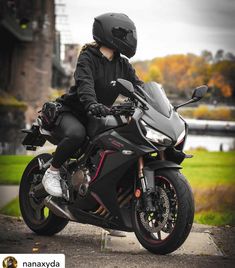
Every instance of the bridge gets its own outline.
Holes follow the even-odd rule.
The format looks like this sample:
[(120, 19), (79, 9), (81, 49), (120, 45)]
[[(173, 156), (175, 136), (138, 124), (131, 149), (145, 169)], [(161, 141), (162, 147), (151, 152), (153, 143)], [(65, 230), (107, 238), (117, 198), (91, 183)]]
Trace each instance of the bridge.
[(189, 134), (208, 135), (215, 136), (219, 136), (234, 137), (235, 139), (235, 122), (233, 121), (222, 121), (206, 120), (186, 119), (185, 120), (189, 126)]

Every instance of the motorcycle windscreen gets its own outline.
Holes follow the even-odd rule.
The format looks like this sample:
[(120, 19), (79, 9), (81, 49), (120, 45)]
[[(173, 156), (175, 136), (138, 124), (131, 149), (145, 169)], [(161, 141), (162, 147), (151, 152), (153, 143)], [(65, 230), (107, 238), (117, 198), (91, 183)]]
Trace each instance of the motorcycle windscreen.
[(146, 93), (145, 96), (148, 103), (156, 110), (163, 115), (169, 118), (171, 114), (172, 110), (172, 106), (169, 101), (162, 86), (155, 82), (148, 82), (143, 85), (143, 87)]

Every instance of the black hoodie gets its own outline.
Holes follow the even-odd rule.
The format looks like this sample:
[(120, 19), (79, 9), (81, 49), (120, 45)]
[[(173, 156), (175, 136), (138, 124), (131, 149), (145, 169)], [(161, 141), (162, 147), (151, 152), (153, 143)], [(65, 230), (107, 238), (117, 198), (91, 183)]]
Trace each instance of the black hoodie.
[(135, 74), (135, 71), (127, 59), (117, 54), (115, 54), (113, 59), (110, 61), (101, 53), (98, 47), (89, 47), (82, 51), (79, 57), (74, 75), (75, 81), (75, 85), (70, 88), (69, 92), (57, 100), (63, 103), (79, 116), (85, 116), (90, 105), (94, 103), (101, 103), (109, 107), (113, 104), (119, 94), (116, 88), (111, 86), (110, 82), (118, 79), (116, 78), (122, 78), (131, 81), (135, 85), (141, 85), (142, 83)]

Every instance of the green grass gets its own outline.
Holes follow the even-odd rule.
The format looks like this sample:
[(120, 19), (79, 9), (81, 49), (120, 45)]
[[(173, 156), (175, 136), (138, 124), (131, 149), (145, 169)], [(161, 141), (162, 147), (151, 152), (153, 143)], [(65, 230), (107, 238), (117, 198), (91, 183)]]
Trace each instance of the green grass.
[(235, 211), (226, 211), (222, 212), (212, 211), (203, 211), (205, 212), (197, 213), (196, 213), (194, 218), (194, 222), (204, 224), (218, 226), (223, 226), (228, 225), (235, 226)]
[(2, 156), (4, 155), (0, 156), (0, 184), (19, 184), (22, 175), (25, 168), (30, 161), (33, 157), (34, 156), (23, 156), (19, 155), (15, 156), (16, 155)]
[(13, 216), (19, 216), (21, 215), (19, 206), (19, 202), (18, 197), (14, 199), (1, 209), (0, 210), (0, 214), (3, 214)]
[[(183, 168), (182, 172), (186, 177), (189, 181), (192, 187), (208, 187), (218, 185), (235, 185), (235, 151), (229, 152), (218, 152), (197, 151), (189, 152), (195, 155), (192, 159), (187, 159), (182, 163)], [(0, 156), (0, 184), (19, 184), (20, 179), (24, 170), (26, 166), (33, 157), (34, 156)]]
[[(186, 159), (183, 163), (183, 168), (182, 173), (186, 176), (192, 187), (195, 195), (196, 207), (200, 208), (195, 215), (195, 221), (204, 224), (219, 225), (235, 225), (235, 204), (234, 200), (235, 192), (235, 151), (231, 152), (209, 152), (201, 150), (203, 151), (199, 151), (187, 152), (195, 155), (192, 159)], [(26, 166), (33, 157), (31, 156), (0, 156), (0, 184), (19, 184), (20, 179)], [(20, 215), (18, 199), (15, 199), (0, 210), (0, 213), (16, 216)]]
[[(0, 210), (0, 214), (6, 214), (4, 215), (14, 216), (18, 217), (22, 215), (21, 214), (19, 204), (19, 200), (17, 196), (15, 199), (14, 199), (2, 208)], [(46, 206), (44, 209), (44, 214), (46, 218), (49, 214), (49, 210)]]
[(192, 187), (197, 187), (206, 188), (221, 185), (235, 185), (235, 151), (229, 152), (218, 152), (196, 151), (189, 152), (195, 156), (191, 159), (187, 159), (182, 163), (183, 168), (182, 172), (186, 177), (190, 183)]

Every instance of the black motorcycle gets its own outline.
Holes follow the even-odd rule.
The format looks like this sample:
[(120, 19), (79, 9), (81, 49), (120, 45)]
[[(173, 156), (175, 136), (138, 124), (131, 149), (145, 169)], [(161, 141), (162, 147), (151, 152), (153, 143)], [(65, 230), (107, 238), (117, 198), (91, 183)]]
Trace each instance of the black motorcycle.
[[(162, 87), (154, 82), (147, 83), (142, 87), (134, 88), (131, 82), (119, 78), (116, 82), (117, 90), (123, 95), (128, 98), (128, 102), (112, 107), (109, 115), (105, 118), (90, 118), (87, 130), (88, 135), (83, 147), (64, 164), (60, 170), (63, 193), (63, 198), (59, 198), (48, 195), (43, 188), (41, 181), (46, 170), (50, 165), (53, 154), (41, 154), (37, 156), (28, 164), (21, 179), (19, 196), (21, 213), (25, 222), (31, 230), (40, 235), (52, 235), (62, 230), (69, 221), (95, 225), (105, 228), (133, 232), (143, 247), (155, 254), (166, 254), (172, 252), (181, 246), (187, 237), (191, 229), (194, 216), (194, 202), (192, 192), (188, 182), (180, 171), (180, 163), (186, 158), (191, 156), (184, 154), (183, 149), (189, 128), (186, 123), (176, 110), (182, 106), (199, 100), (207, 93), (207, 86), (201, 86), (195, 89), (192, 98), (184, 104), (173, 107), (168, 100)], [(39, 146), (43, 146), (47, 140), (54, 144), (59, 141), (54, 140), (49, 131), (44, 130), (39, 117), (29, 130), (24, 130), (27, 134), (22, 143), (30, 150), (34, 150)]]

